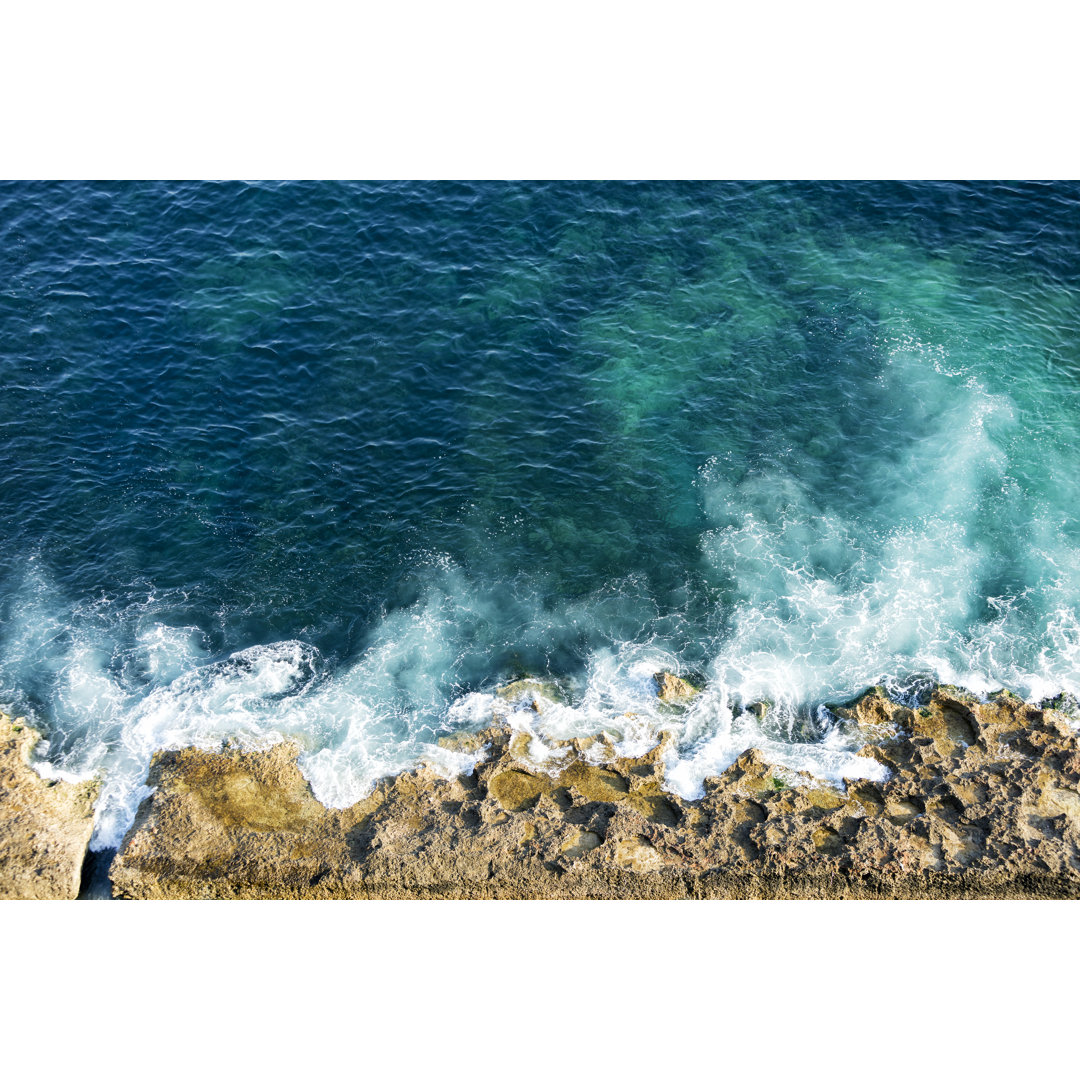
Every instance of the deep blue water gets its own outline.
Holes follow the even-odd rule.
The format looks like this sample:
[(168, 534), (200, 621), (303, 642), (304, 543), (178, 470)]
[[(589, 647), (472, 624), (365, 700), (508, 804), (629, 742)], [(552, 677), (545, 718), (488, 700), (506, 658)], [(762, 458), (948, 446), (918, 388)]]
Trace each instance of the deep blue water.
[[(523, 673), (560, 675), (573, 689), (572, 707), (529, 721), (543, 739), (608, 727), (632, 748), (674, 725), (681, 742), (668, 774), (685, 794), (752, 742), (793, 765), (836, 778), (861, 767), (818, 706), (885, 679), (898, 693), (935, 677), (985, 691), (1004, 684), (1032, 698), (1080, 688), (1080, 186), (1061, 184), (16, 184), (0, 185), (0, 491), (6, 532), (0, 554), (0, 700), (32, 715), (51, 737), (42, 754), (54, 768), (106, 775), (96, 845), (114, 844), (131, 817), (152, 751), (160, 746), (293, 736), (304, 744), (303, 766), (321, 799), (340, 805), (360, 797), (375, 778), (432, 755), (436, 736), (490, 717), (494, 685)], [(648, 678), (659, 666), (706, 674), (710, 691), (683, 717), (658, 711)], [(740, 709), (760, 697), (778, 703), (762, 725)]]

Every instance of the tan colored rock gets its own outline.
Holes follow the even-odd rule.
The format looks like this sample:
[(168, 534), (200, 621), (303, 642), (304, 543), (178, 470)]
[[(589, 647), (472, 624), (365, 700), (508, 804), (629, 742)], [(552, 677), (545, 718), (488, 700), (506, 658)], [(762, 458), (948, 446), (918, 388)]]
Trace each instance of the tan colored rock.
[(555, 680), (526, 677), (503, 685), (497, 688), (495, 692), (497, 699), (508, 704), (518, 706), (526, 703), (534, 712), (542, 712), (548, 705), (566, 703), (566, 692)]
[(438, 737), (436, 741), (438, 746), (458, 753), (473, 753), (481, 749), (490, 735), (489, 730), (478, 732), (461, 731)]
[(653, 678), (656, 685), (659, 699), (666, 704), (673, 705), (682, 705), (687, 703), (700, 693), (700, 689), (687, 680), (668, 671), (663, 671), (655, 673)]
[(854, 722), (861, 734), (872, 742), (891, 739), (900, 732), (911, 732), (912, 711), (890, 700), (883, 687), (875, 686), (844, 705), (832, 706), (831, 711), (842, 719)]
[(78, 896), (84, 858), (93, 828), (93, 808), (99, 785), (95, 780), (77, 784), (43, 778), (30, 766), (31, 754), (41, 735), (23, 721), (0, 713), (0, 899), (73, 899)]
[(490, 747), (474, 774), (447, 781), (425, 767), (380, 782), (370, 797), (342, 812), (320, 806), (296, 767), (297, 748), (285, 745), (261, 753), (180, 751), (157, 754), (148, 782), (158, 789), (144, 804), (112, 868), (117, 895), (143, 897), (624, 898), (729, 897), (1080, 897), (1080, 746), (1065, 717), (1001, 695), (985, 703), (940, 687), (923, 710), (906, 709), (873, 690), (845, 706), (845, 721), (867, 734), (866, 753), (888, 763), (894, 774), (882, 785), (861, 779), (839, 789), (770, 763), (758, 749), (745, 752), (721, 776), (706, 780), (704, 798), (688, 802), (664, 790), (663, 758), (670, 736), (642, 758), (589, 763), (573, 741), (561, 744), (567, 755), (544, 769), (513, 751), (511, 729), (498, 726), (478, 734), (476, 746)]

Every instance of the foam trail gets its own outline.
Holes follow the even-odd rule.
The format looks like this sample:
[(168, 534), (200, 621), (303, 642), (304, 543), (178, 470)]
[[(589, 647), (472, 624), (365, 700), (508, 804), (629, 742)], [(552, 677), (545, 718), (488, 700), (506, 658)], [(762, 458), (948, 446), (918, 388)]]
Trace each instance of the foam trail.
[[(937, 401), (935, 418), (923, 437), (910, 443), (902, 459), (888, 458), (874, 487), (880, 494), (875, 506), (861, 508), (860, 519), (846, 515), (842, 506), (820, 504), (799, 475), (775, 470), (732, 484), (712, 464), (703, 472), (704, 503), (716, 527), (703, 538), (703, 549), (709, 562), (732, 579), (738, 599), (731, 632), (713, 663), (713, 675), (745, 699), (772, 698), (787, 702), (833, 700), (866, 685), (924, 670), (984, 693), (1006, 684), (1034, 698), (1077, 683), (1069, 615), (1077, 600), (1077, 576), (1046, 573), (1056, 558), (1076, 566), (1076, 549), (1047, 536), (1045, 548), (1030, 551), (1025, 572), (1032, 582), (1024, 596), (987, 595), (986, 584), (1002, 559), (992, 540), (972, 543), (973, 527), (990, 491), (1009, 491), (1009, 462), (999, 443), (1019, 436), (1012, 405), (971, 378), (953, 382), (960, 372), (944, 367), (941, 352), (910, 347), (890, 353), (885, 378), (916, 420), (926, 400)], [(1025, 516), (1026, 506), (1015, 498), (1011, 511)]]

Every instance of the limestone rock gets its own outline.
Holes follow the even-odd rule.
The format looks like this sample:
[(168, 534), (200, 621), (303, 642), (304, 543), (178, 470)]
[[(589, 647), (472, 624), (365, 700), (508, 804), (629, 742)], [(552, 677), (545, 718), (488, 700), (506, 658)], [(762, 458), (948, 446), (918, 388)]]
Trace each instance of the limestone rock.
[(891, 738), (901, 731), (911, 732), (912, 711), (899, 705), (891, 700), (882, 686), (874, 686), (850, 701), (840, 705), (828, 706), (836, 716), (855, 725), (861, 735), (871, 741), (877, 742)]
[(684, 705), (700, 693), (700, 688), (687, 679), (675, 675), (667, 670), (655, 673), (653, 678), (657, 688), (657, 696), (663, 703), (671, 705)]
[(565, 704), (567, 697), (565, 689), (555, 680), (526, 677), (500, 686), (495, 691), (496, 697), (501, 701), (511, 705), (527, 705), (537, 712), (542, 712), (548, 704)]
[(30, 765), (30, 756), (41, 735), (23, 721), (0, 713), (0, 899), (73, 899), (78, 896), (84, 858), (93, 828), (93, 806), (99, 786), (95, 780), (77, 784), (41, 778)]
[(1002, 695), (985, 702), (940, 687), (923, 710), (905, 709), (875, 689), (846, 705), (845, 721), (868, 734), (864, 753), (886, 763), (893, 774), (882, 784), (861, 780), (836, 788), (769, 762), (759, 749), (745, 752), (720, 776), (705, 781), (705, 798), (688, 802), (664, 790), (664, 742), (642, 757), (586, 761), (574, 740), (562, 745), (567, 754), (544, 769), (514, 751), (511, 729), (497, 725), (477, 737), (487, 753), (472, 775), (445, 780), (426, 766), (379, 782), (371, 796), (347, 810), (327, 810), (315, 800), (296, 766), (297, 747), (282, 745), (263, 752), (170, 751), (156, 755), (148, 782), (157, 790), (143, 805), (111, 869), (116, 895), (135, 897), (625, 898), (726, 897), (1080, 897), (1080, 745), (1066, 717)]

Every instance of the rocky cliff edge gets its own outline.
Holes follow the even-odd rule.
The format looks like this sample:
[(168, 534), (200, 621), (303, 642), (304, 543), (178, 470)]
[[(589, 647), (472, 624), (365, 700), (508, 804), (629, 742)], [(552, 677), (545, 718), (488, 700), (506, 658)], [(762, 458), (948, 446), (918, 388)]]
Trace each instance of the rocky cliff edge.
[[(769, 763), (758, 750), (746, 750), (721, 776), (707, 780), (703, 799), (686, 801), (663, 789), (666, 740), (640, 758), (619, 758), (605, 737), (555, 744), (563, 758), (540, 766), (529, 754), (529, 736), (500, 722), (480, 733), (445, 740), (452, 749), (480, 754), (474, 772), (446, 780), (428, 765), (380, 782), (370, 796), (346, 810), (325, 809), (315, 798), (297, 766), (298, 748), (286, 743), (262, 752), (179, 750), (157, 754), (148, 781), (157, 791), (144, 802), (110, 871), (115, 895), (136, 898), (466, 898), (1079, 897), (1080, 891), (1080, 747), (1070, 719), (1057, 709), (1032, 707), (1005, 691), (984, 702), (951, 687), (938, 687), (924, 707), (906, 709), (875, 688), (832, 712), (866, 743), (860, 752), (890, 770), (885, 782), (853, 781), (841, 789)], [(677, 700), (680, 687), (657, 683)]]
[(30, 764), (31, 754), (41, 735), (23, 720), (0, 713), (0, 899), (72, 899), (78, 896), (84, 858), (93, 828), (93, 807), (99, 784), (92, 780), (77, 784), (40, 776)]

